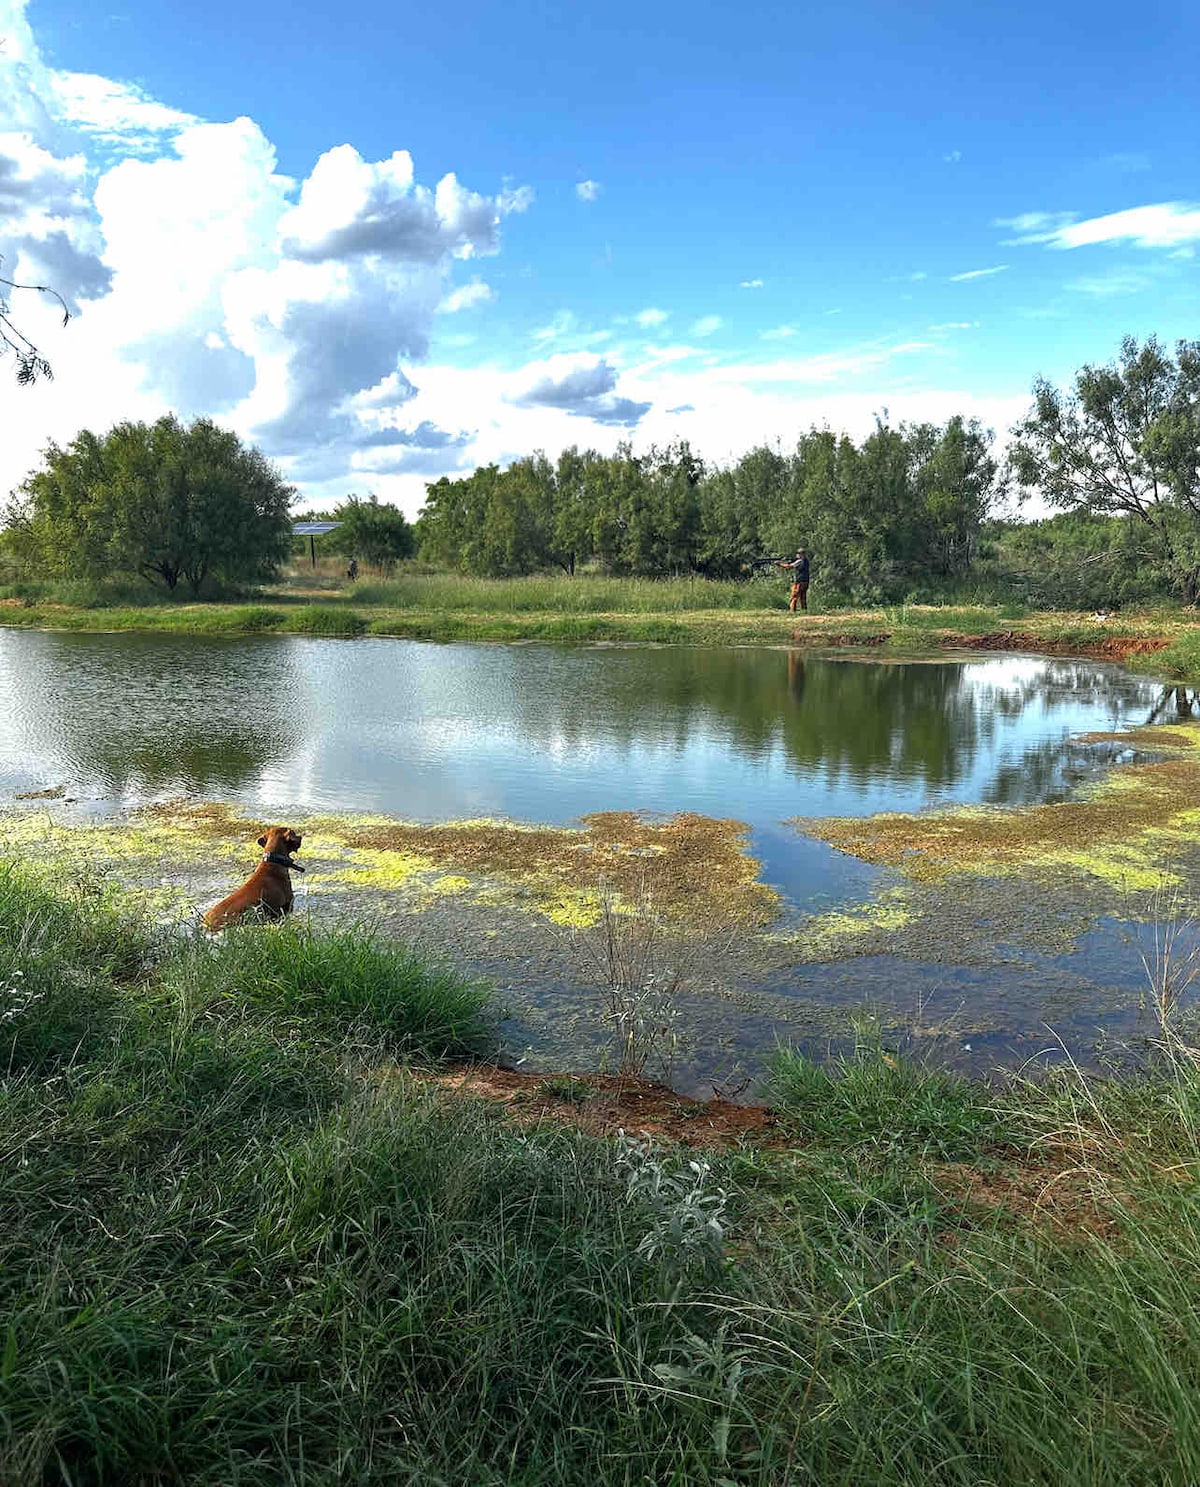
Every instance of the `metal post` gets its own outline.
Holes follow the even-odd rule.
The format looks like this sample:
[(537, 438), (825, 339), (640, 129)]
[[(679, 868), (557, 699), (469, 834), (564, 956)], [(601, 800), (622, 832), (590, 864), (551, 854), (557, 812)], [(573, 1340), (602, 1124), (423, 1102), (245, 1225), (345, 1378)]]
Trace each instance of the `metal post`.
[(313, 570), (315, 570), (315, 535), (310, 533), (310, 541), (311, 563)]

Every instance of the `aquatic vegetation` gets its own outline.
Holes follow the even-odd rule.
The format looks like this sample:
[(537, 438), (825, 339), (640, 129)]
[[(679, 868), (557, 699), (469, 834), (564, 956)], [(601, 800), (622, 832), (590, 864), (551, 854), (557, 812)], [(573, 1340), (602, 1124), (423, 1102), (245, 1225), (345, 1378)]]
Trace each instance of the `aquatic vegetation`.
[(1200, 726), (1178, 725), (1114, 735), (1130, 746), (1167, 754), (1166, 758), (1120, 766), (1067, 802), (1019, 808), (975, 806), (912, 814), (885, 814), (863, 819), (832, 819), (796, 822), (800, 829), (862, 859), (888, 865), (919, 881), (939, 881), (954, 873), (1031, 874), (1048, 877), (1065, 871), (1082, 874), (1115, 887), (1133, 890), (1154, 888), (1178, 880), (1178, 862), (1195, 847), (1200, 816)]
[[(567, 929), (595, 924), (600, 915), (600, 894), (609, 893), (620, 913), (649, 894), (661, 914), (682, 924), (714, 922), (751, 927), (769, 922), (778, 911), (778, 895), (758, 881), (759, 863), (745, 851), (747, 829), (741, 823), (687, 813), (652, 821), (626, 811), (585, 816), (580, 827), (561, 828), (483, 819), (426, 825), (377, 816), (315, 816), (293, 822), (306, 838), (301, 855), (308, 873), (299, 888), (317, 898), (356, 889), (405, 896), (410, 909), (455, 896), (527, 910)], [(181, 908), (198, 889), (249, 868), (258, 854), (253, 842), (265, 823), (241, 815), (228, 804), (170, 801), (121, 817), (91, 821), (65, 820), (45, 810), (0, 812), (0, 850), (56, 865), (82, 860), (136, 894), (158, 893), (165, 909), (173, 899)]]

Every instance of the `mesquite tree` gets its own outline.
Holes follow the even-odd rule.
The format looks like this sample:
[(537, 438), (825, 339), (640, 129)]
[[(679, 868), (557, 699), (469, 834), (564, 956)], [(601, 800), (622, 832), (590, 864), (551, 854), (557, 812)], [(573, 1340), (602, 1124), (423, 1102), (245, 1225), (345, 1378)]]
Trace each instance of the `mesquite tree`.
[(1098, 367), (1086, 365), (1077, 373), (1073, 390), (1064, 393), (1042, 378), (1034, 384), (1034, 404), (1024, 420), (1016, 426), (1010, 456), (1015, 479), (1027, 490), (1038, 490), (1050, 505), (1073, 511), (1121, 517), (1137, 525), (1146, 537), (1144, 544), (1188, 603), (1200, 602), (1200, 341), (1179, 341), (1174, 359), (1153, 336), (1141, 346), (1133, 337), (1124, 338), (1117, 363)]

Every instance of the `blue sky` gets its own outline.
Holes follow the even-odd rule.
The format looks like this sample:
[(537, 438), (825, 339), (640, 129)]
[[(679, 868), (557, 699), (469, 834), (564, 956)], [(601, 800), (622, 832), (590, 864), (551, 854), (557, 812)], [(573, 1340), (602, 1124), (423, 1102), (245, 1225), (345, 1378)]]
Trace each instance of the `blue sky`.
[(1108, 360), (1125, 332), (1174, 340), (1200, 328), (1196, 70), (1200, 12), (1194, 5), (822, 6), (679, 4), (399, 6), (109, 0), (0, 0), (0, 252), (21, 277), (55, 277), (81, 313), (61, 334), (45, 314), (32, 321), (55, 362), (56, 383), (28, 393), (0, 384), (0, 418), (19, 416), (20, 434), (0, 457), (0, 487), (18, 479), (46, 437), (156, 412), (211, 413), (263, 445), (314, 502), (366, 488), (416, 509), (426, 480), (532, 450), (688, 437), (709, 459), (726, 460), (764, 438), (788, 443), (813, 421), (862, 432), (885, 407), (894, 418), (976, 413), (1001, 433), (1023, 407), (1035, 372), (1064, 380), (1083, 360)]

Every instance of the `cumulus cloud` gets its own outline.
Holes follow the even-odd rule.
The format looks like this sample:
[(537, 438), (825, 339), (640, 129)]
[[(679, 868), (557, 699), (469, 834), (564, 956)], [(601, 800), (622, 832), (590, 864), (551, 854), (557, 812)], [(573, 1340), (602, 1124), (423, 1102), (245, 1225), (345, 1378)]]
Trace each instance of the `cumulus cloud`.
[[(497, 253), (502, 219), (530, 209), (533, 189), (506, 182), (493, 193), (474, 191), (451, 172), (430, 186), (420, 182), (406, 150), (372, 162), (348, 144), (325, 151), (300, 183), (278, 172), (275, 148), (252, 119), (210, 123), (122, 81), (47, 68), (26, 21), (24, 0), (0, 0), (5, 66), (0, 69), (0, 248), (8, 275), (53, 284), (81, 314), (60, 351), (49, 345), (58, 380), (28, 404), (48, 412), (36, 442), (117, 416), (148, 417), (172, 407), (184, 416), (219, 414), (303, 481), (333, 478), (376, 450), (426, 459), (460, 457), (471, 436), (420, 409), (402, 424), (395, 417), (420, 395), (403, 368), (427, 357), (435, 314), (461, 312), (494, 296), (480, 279), (455, 287), (449, 282), (453, 263)], [(28, 454), (9, 439), (3, 474), (18, 477)], [(35, 307), (24, 319), (41, 344), (48, 322)]]
[(746, 289), (761, 289), (764, 285), (764, 281), (760, 278), (755, 278), (741, 281), (739, 287)]
[(0, 132), (0, 254), (7, 262), (10, 278), (51, 283), (73, 312), (79, 310), (81, 300), (98, 297), (108, 290), (111, 275), (100, 259), (100, 238), (92, 205), (87, 195), (86, 164), (82, 155), (58, 156), (38, 144), (27, 131)]
[(650, 403), (637, 401), (617, 394), (617, 372), (605, 358), (593, 359), (571, 356), (559, 356), (525, 370), (517, 380), (517, 384), (509, 395), (509, 401), (517, 407), (558, 409), (572, 416), (589, 418), (598, 423), (633, 427), (649, 411)]
[(369, 164), (351, 145), (341, 145), (323, 154), (302, 187), (298, 205), (279, 224), (283, 255), (309, 264), (374, 256), (411, 264), (436, 264), (449, 254), (462, 258), (498, 252), (501, 201), (463, 188), (453, 172), (442, 177), (434, 191), (415, 183), (412, 158), (407, 150), (395, 151), (388, 160)]
[(998, 225), (1013, 229), (1018, 235), (1011, 241), (1018, 243), (1034, 243), (1064, 250), (1101, 244), (1125, 244), (1144, 249), (1170, 249), (1200, 241), (1200, 204), (1172, 201), (1131, 208), (1079, 221), (1076, 214), (1032, 212), (999, 221)]
[(599, 182), (590, 179), (586, 179), (575, 184), (575, 192), (578, 198), (585, 202), (594, 202), (599, 196), (603, 188)]
[(707, 337), (715, 333), (724, 323), (721, 316), (715, 314), (711, 314), (699, 318), (693, 322), (690, 328), (690, 332), (699, 337)]
[(668, 312), (658, 308), (651, 307), (642, 310), (633, 317), (637, 324), (648, 329), (655, 328), (664, 324), (669, 318)]

